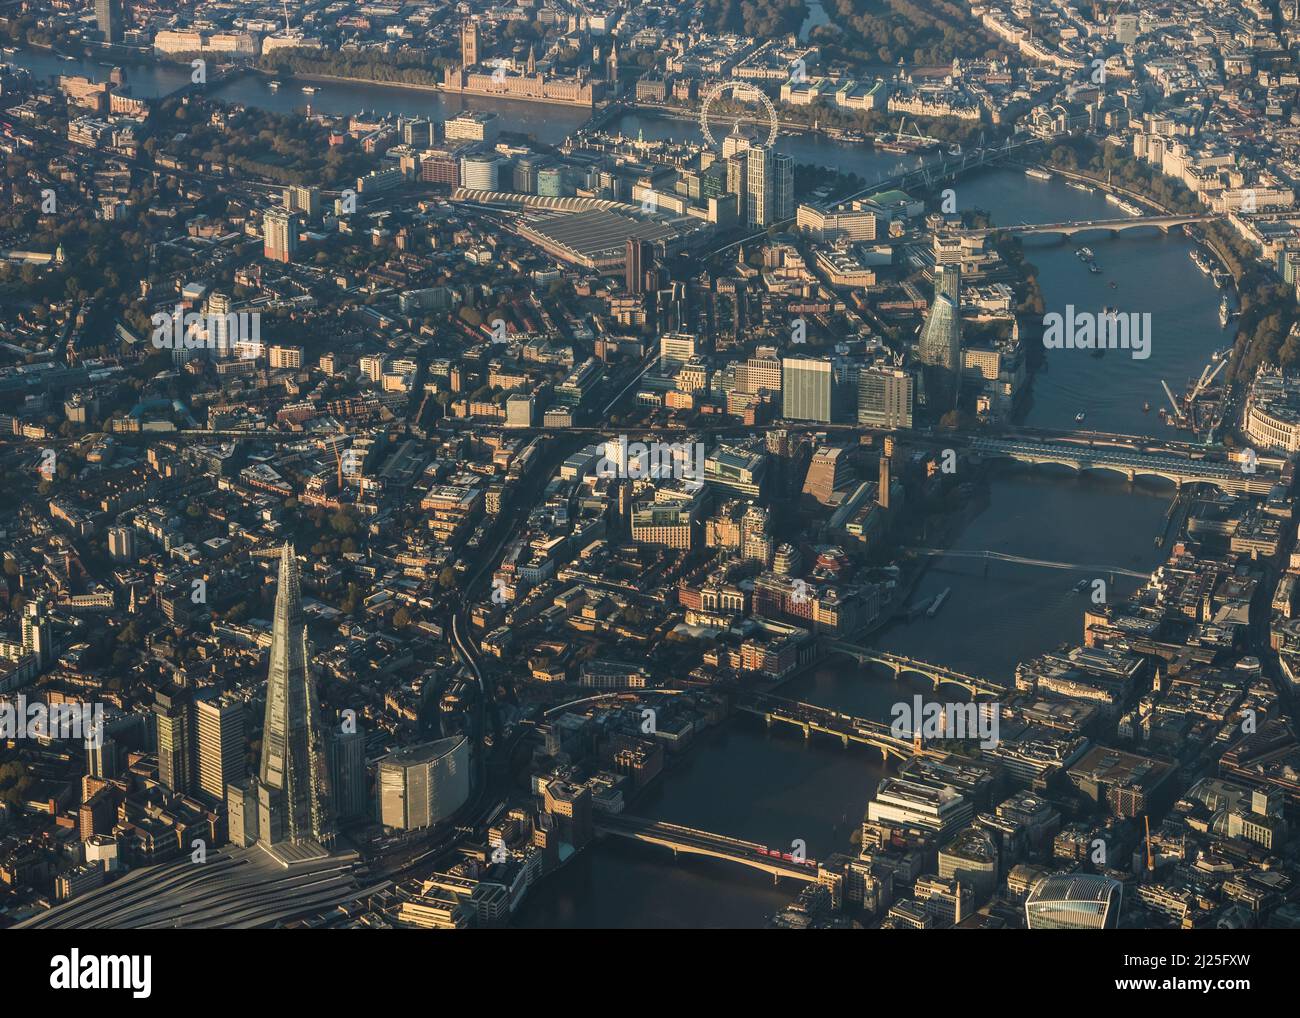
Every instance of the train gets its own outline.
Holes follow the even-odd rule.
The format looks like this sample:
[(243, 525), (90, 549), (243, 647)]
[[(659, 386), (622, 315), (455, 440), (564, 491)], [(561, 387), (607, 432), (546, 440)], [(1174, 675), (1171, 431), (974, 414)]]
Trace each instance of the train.
[(813, 867), (817, 867), (817, 861), (813, 859), (797, 860), (794, 856), (787, 852), (782, 852), (776, 849), (766, 849), (760, 846), (757, 850), (759, 854), (767, 857), (805, 866)]

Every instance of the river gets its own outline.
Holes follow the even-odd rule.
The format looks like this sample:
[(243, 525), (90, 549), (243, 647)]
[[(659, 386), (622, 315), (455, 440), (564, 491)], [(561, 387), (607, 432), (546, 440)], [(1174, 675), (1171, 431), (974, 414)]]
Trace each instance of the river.
[[(1031, 238), (1025, 241), (1029, 259), (1036, 265), (1048, 310), (1063, 311), (1068, 301), (1090, 311), (1107, 304), (1153, 315), (1152, 356), (1137, 361), (1116, 350), (1099, 359), (1078, 351), (1049, 351), (1025, 419), (1031, 425), (1071, 429), (1077, 411), (1086, 410), (1088, 428), (1159, 435), (1163, 428), (1141, 403), (1161, 404), (1160, 378), (1178, 390), (1228, 338), (1217, 322), (1218, 290), (1189, 260), (1190, 241), (1143, 230), (1114, 237), (1091, 235), (1073, 243)], [(704, 736), (634, 809), (638, 813), (783, 847), (803, 839), (811, 859), (844, 850), (885, 767), (874, 752), (815, 737), (807, 743), (789, 730), (768, 731), (755, 721), (739, 718)], [(609, 839), (595, 843), (532, 891), (515, 922), (525, 927), (753, 927), (789, 902), (798, 888), (728, 863), (672, 857), (666, 850)], [(880, 647), (1007, 682), (1019, 660), (1080, 638), (1085, 595), (1071, 589), (1091, 574), (947, 556), (934, 561), (913, 596), (920, 600), (952, 588), (939, 615), (884, 629), (872, 641)], [(1029, 557), (1147, 571), (1163, 557), (1152, 544), (1173, 491), (1168, 485), (1125, 482), (1117, 477), (1004, 467), (992, 475), (987, 499), (952, 542), (954, 550), (991, 550)], [(1007, 168), (977, 173), (956, 183), (958, 207), (987, 209), (999, 224), (1121, 217), (1116, 207), (1056, 180), (1041, 183)], [(879, 673), (836, 660), (786, 685), (784, 695), (887, 721), (892, 704), (929, 689), (917, 679), (895, 682)], [(312, 107), (338, 113), (367, 109), (437, 116), (463, 101), (491, 109), (490, 101), (453, 99), (399, 88), (341, 83), (321, 85)], [(806, 135), (785, 135), (777, 145), (800, 162), (826, 165), (873, 181), (921, 161)], [(538, 131), (539, 140), (556, 142), (585, 118), (584, 111), (506, 102), (499, 104), (507, 129)], [(273, 93), (252, 76), (221, 87), (220, 98), (285, 111), (305, 105), (296, 89)], [(163, 95), (189, 80), (183, 68), (127, 68), (137, 95)], [(697, 125), (629, 114), (614, 126), (650, 137), (698, 138)], [(11, 59), (39, 73), (107, 72), (96, 65), (25, 52)], [(1091, 276), (1073, 253), (1077, 243), (1090, 245), (1105, 272)], [(1118, 577), (1107, 591), (1112, 599), (1125, 597), (1138, 581)]]
[[(529, 134), (545, 144), (558, 144), (591, 116), (591, 111), (582, 107), (441, 94), (433, 91), (387, 85), (337, 81), (312, 81), (316, 93), (309, 96), (300, 91), (304, 82), (286, 78), (274, 92), (264, 77), (248, 73), (213, 88), (210, 95), (219, 100), (285, 113), (312, 111), (332, 115), (353, 114), (368, 110), (443, 120), (467, 109), (495, 112), (501, 117), (503, 130)], [(83, 74), (95, 80), (105, 80), (113, 64), (80, 58), (70, 60), (39, 51), (25, 50), (3, 58), (42, 78), (62, 74)], [(125, 65), (124, 69), (133, 94), (141, 98), (158, 98), (190, 84), (191, 72), (187, 66), (164, 64)]]

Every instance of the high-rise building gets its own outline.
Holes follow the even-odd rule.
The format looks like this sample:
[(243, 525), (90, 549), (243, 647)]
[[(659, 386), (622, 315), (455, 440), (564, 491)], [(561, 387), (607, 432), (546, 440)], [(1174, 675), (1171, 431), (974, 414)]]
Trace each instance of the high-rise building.
[(461, 42), (462, 66), (466, 68), (473, 67), (479, 63), (480, 55), (480, 39), (479, 26), (475, 20), (469, 19), (462, 24), (461, 31)]
[(435, 126), (432, 120), (424, 118), (417, 118), (403, 122), (402, 128), (402, 137), (403, 143), (417, 149), (428, 149), (434, 146), (436, 138)]
[(265, 845), (318, 843), (329, 844), (335, 833), (332, 799), (314, 682), (310, 669), (305, 616), (302, 607), (298, 564), (288, 543), (282, 551), (274, 614), (258, 789), (259, 839)]
[(95, 0), (95, 13), (97, 27), (105, 42), (121, 42), (123, 35), (123, 0)]
[(203, 699), (196, 702), (194, 711), (198, 762), (198, 788), (220, 801), (225, 801), (227, 785), (242, 782), (246, 776), (245, 757), (245, 705), (240, 699), (226, 695), (218, 698)]
[(648, 289), (646, 276), (653, 258), (653, 246), (647, 242), (634, 237), (628, 237), (626, 245), (625, 285), (628, 292), (632, 294), (642, 294)]
[(794, 217), (793, 186), (793, 159), (765, 146), (752, 146), (745, 153), (745, 213), (747, 223), (752, 227), (764, 228)]
[(232, 299), (230, 295), (215, 290), (209, 296), (206, 303), (209, 333), (208, 342), (215, 358), (225, 358), (231, 356), (233, 343), (239, 336), (232, 336), (232, 326), (237, 320), (231, 317)]
[(168, 789), (182, 794), (192, 792), (194, 772), (194, 749), (192, 735), (192, 704), (189, 694), (183, 690), (156, 691), (154, 709), (157, 733), (158, 774), (160, 783)]
[(694, 359), (702, 352), (698, 337), (690, 333), (674, 332), (665, 332), (660, 337), (660, 367), (665, 368), (683, 365)]
[(108, 544), (110, 557), (116, 562), (132, 562), (135, 558), (135, 535), (134, 530), (128, 527), (112, 527), (108, 532)]
[(296, 214), (280, 210), (268, 210), (264, 216), (264, 256), (268, 259), (283, 262), (291, 262), (297, 253), (298, 237), (298, 218)]
[(926, 318), (919, 341), (918, 353), (921, 363), (940, 370), (942, 383), (952, 389), (950, 395), (954, 400), (959, 387), (962, 367), (961, 354), (960, 272), (958, 265), (944, 265), (937, 272), (935, 280), (935, 298)]
[(911, 374), (903, 369), (873, 366), (863, 368), (858, 375), (857, 423), (865, 425), (892, 428), (910, 428), (912, 424), (913, 394), (913, 380)]
[(1101, 875), (1074, 873), (1052, 875), (1039, 881), (1031, 891), (1025, 905), (1027, 926), (1031, 929), (1112, 929), (1117, 927), (1122, 901), (1122, 886), (1118, 881)]
[(291, 185), (284, 189), (284, 209), (291, 213), (301, 213), (314, 220), (320, 215), (320, 189), (316, 186)]
[(44, 670), (53, 662), (53, 644), (51, 627), (47, 612), (47, 606), (43, 600), (35, 600), (24, 606), (21, 628), (22, 641), (24, 654), (31, 654), (37, 657), (39, 669)]
[(230, 784), (227, 788), (227, 822), (228, 836), (232, 844), (242, 847), (250, 847), (258, 841), (258, 797), (257, 782), (255, 778), (245, 778), (242, 782)]
[(834, 361), (828, 358), (806, 357), (784, 357), (782, 361), (782, 417), (791, 420), (808, 420), (826, 423), (847, 422), (852, 418), (854, 376), (847, 363)]
[(368, 801), (364, 731), (346, 732), (331, 727), (328, 731), (326, 743), (328, 761), (337, 818), (342, 822), (360, 819), (368, 815)]
[(118, 748), (116, 740), (101, 732), (87, 737), (84, 742), (84, 747), (88, 772), (91, 777), (107, 780), (115, 777), (119, 774), (118, 759)]
[(378, 767), (378, 787), (380, 819), (385, 826), (402, 830), (414, 830), (432, 826), (446, 819), (466, 802), (470, 794), (469, 743), (462, 734), (427, 743), (403, 748), (381, 761)]
[(463, 186), (468, 189), (476, 190), (495, 191), (498, 186), (498, 157), (491, 153), (474, 153), (462, 157), (460, 175)]

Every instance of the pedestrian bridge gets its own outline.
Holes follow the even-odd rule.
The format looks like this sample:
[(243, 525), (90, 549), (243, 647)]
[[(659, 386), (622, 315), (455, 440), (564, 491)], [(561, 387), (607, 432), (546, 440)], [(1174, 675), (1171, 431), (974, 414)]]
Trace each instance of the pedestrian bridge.
[(789, 849), (770, 849), (764, 845), (675, 824), (622, 814), (601, 814), (595, 820), (595, 829), (605, 834), (669, 848), (675, 854), (684, 853), (720, 859), (772, 874), (774, 879), (788, 877), (809, 882), (817, 881), (818, 868), (815, 860), (798, 861)]
[(1031, 464), (1054, 464), (1078, 470), (1107, 470), (1123, 474), (1130, 482), (1139, 476), (1154, 476), (1172, 481), (1180, 488), (1185, 483), (1207, 484), (1232, 493), (1267, 494), (1279, 480), (1279, 475), (1257, 469), (1253, 472), (1244, 472), (1241, 464), (1186, 458), (1165, 453), (1117, 448), (1102, 448), (1065, 442), (1040, 442), (979, 438), (971, 440), (969, 447), (971, 451), (987, 458), (1008, 458)]
[(1133, 216), (1117, 219), (1059, 222), (1043, 224), (1027, 224), (958, 231), (959, 235), (980, 236), (992, 233), (1008, 233), (1022, 236), (1052, 234), (1066, 237), (1085, 232), (1100, 231), (1115, 233), (1142, 227), (1155, 227), (1166, 233), (1171, 229), (1193, 223), (1209, 221), (1219, 217), (1211, 213), (1194, 213), (1190, 214), (1166, 214)]

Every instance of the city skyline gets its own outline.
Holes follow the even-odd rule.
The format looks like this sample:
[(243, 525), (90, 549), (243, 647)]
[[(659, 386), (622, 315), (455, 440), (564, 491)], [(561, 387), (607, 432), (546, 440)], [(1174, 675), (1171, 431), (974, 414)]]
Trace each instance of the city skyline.
[[(1240, 978), (1254, 976), (1243, 931), (1300, 927), (1296, 699), (1300, 684), (1300, 191), (1300, 4), (1210, 0), (1075, 5), (1071, 0), (851, 3), (459, 5), (146, 4), (88, 0), (0, 10), (0, 929), (153, 931), (180, 929), (828, 929), (866, 933), (909, 979), (925, 962), (893, 930), (1098, 928), (1109, 944), (1071, 957), (1085, 980)], [(1186, 929), (1233, 940), (1211, 974), (1194, 972)], [(958, 970), (1051, 973), (1037, 947), (1012, 966), (975, 951)], [(82, 986), (70, 954), (54, 987)]]

